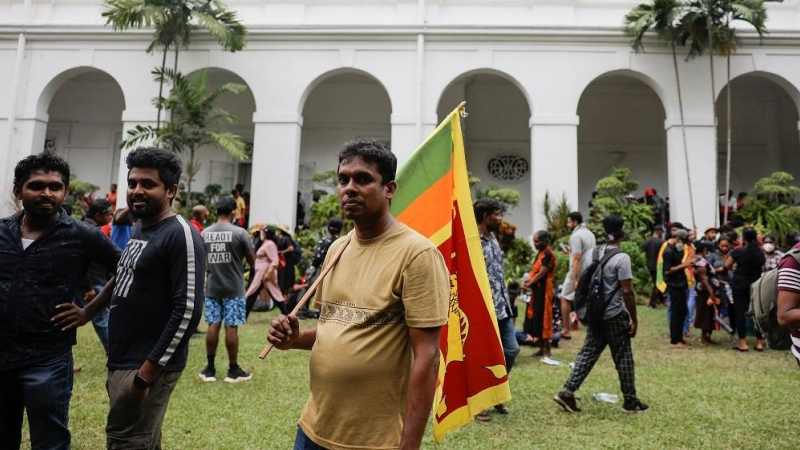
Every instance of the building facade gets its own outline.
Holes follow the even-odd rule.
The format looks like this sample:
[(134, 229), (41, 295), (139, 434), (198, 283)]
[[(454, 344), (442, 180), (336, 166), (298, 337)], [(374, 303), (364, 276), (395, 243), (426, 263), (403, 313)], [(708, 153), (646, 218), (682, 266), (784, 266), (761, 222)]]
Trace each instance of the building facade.
[[(338, 150), (348, 139), (371, 138), (386, 141), (402, 163), (448, 113), (465, 99), (469, 114), (464, 123), (468, 168), (481, 179), (481, 186), (513, 187), (521, 192), (522, 203), (506, 215), (524, 237), (545, 225), (541, 205), (544, 195), (565, 196), (573, 208), (586, 211), (595, 183), (615, 166), (629, 166), (642, 184), (638, 197), (647, 186), (670, 198), (672, 219), (703, 227), (717, 222), (717, 196), (724, 188), (726, 141), (726, 60), (714, 57), (716, 92), (711, 91), (710, 57), (685, 62), (685, 51), (678, 57), (688, 145), (684, 153), (672, 53), (655, 39), (646, 42), (646, 53), (634, 53), (620, 31), (623, 17), (639, 1), (603, 0), (231, 0), (227, 4), (249, 29), (246, 50), (229, 54), (201, 32), (196, 32), (189, 49), (180, 52), (179, 69), (186, 74), (209, 67), (212, 85), (233, 81), (247, 85), (245, 93), (221, 98), (221, 105), (239, 117), (240, 123), (227, 127), (252, 144), (252, 158), (238, 162), (219, 149), (200, 150), (201, 169), (193, 184), (196, 191), (213, 182), (228, 190), (241, 181), (251, 193), (251, 218), (255, 221), (295, 224), (298, 191), (310, 206), (314, 173), (336, 168)], [(21, 157), (47, 149), (66, 156), (78, 177), (106, 189), (113, 182), (125, 187), (124, 153), (117, 145), (127, 131), (140, 124), (156, 124), (156, 111), (151, 102), (159, 90), (149, 71), (160, 63), (160, 55), (144, 53), (152, 34), (150, 30), (115, 32), (104, 24), (100, 0), (61, 0), (53, 2), (0, 0), (0, 176), (2, 213), (10, 212), (13, 166)], [(781, 169), (800, 179), (800, 135), (798, 129), (800, 98), (800, 0), (769, 4), (768, 37), (762, 41), (741, 25), (743, 44), (731, 60), (732, 113), (732, 190), (745, 191), (759, 178)]]

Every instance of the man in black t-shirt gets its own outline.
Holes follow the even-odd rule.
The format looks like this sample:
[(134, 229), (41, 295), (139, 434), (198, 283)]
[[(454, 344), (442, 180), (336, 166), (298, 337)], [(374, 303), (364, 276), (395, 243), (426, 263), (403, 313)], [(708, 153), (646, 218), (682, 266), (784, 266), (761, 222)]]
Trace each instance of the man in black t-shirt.
[(687, 349), (691, 347), (683, 338), (684, 322), (688, 313), (687, 295), (688, 287), (688, 280), (685, 270), (691, 268), (694, 263), (689, 259), (684, 263), (685, 246), (689, 244), (688, 232), (683, 229), (677, 229), (668, 243), (663, 253), (663, 272), (671, 307), (670, 320), (670, 341), (672, 348)]
[(107, 287), (85, 310), (85, 315), (90, 317), (110, 299), (108, 380), (107, 385), (110, 407), (106, 429), (108, 448), (160, 448), (161, 428), (169, 399), (186, 365), (189, 339), (196, 329), (201, 316), (206, 254), (204, 243), (198, 232), (183, 218), (174, 214), (170, 207), (177, 192), (181, 171), (180, 160), (170, 151), (152, 147), (139, 147), (127, 156), (128, 176), (127, 199), (131, 214), (139, 220), (119, 261), (112, 296)]

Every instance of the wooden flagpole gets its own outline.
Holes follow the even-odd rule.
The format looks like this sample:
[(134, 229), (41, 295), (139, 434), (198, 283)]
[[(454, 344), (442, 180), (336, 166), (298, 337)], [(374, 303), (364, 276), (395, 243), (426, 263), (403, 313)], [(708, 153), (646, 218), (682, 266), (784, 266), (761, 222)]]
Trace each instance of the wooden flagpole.
[[(338, 250), (328, 265), (324, 269), (320, 275), (302, 297), (290, 314), (295, 316), (309, 300), (317, 288), (319, 284), (323, 279), (336, 264), (344, 251), (352, 239), (348, 236), (341, 247)], [(274, 347), (270, 342), (261, 352), (259, 355), (259, 359), (264, 359)]]

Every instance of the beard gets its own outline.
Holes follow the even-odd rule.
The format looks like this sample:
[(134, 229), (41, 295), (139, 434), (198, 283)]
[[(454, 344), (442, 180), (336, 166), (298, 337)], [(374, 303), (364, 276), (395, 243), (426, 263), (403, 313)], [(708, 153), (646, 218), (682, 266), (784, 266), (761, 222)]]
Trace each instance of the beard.
[[(23, 207), (26, 215), (34, 219), (46, 219), (58, 214), (61, 208), (61, 204), (54, 201), (44, 200), (37, 200), (30, 202), (23, 202)], [(42, 209), (43, 205), (49, 205), (53, 207), (50, 209)]]
[[(129, 203), (131, 206), (130, 213), (134, 218), (147, 220), (152, 219), (158, 216), (161, 210), (161, 204), (155, 204), (147, 199), (130, 199)], [(133, 204), (135, 202), (140, 202), (144, 203), (145, 207), (134, 207)]]

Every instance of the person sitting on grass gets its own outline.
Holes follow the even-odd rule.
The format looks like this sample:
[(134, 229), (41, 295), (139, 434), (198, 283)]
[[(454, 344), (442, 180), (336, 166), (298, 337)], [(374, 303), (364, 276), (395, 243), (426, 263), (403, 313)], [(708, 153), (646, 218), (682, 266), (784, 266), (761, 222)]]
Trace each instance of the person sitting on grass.
[[(603, 267), (602, 279), (607, 306), (601, 322), (588, 324), (585, 340), (563, 389), (554, 396), (554, 400), (568, 413), (576, 413), (582, 411), (577, 406), (574, 394), (580, 387), (606, 347), (610, 347), (620, 382), (620, 386), (625, 400), (622, 409), (625, 413), (637, 413), (647, 411), (650, 407), (638, 399), (635, 386), (634, 363), (631, 345), (631, 340), (636, 336), (638, 325), (635, 296), (632, 286), (632, 272), (630, 258), (627, 254), (620, 252), (610, 258)], [(616, 215), (610, 215), (603, 219), (603, 226), (608, 244), (597, 249), (599, 259), (608, 249), (618, 248), (625, 237), (623, 229), (624, 219)]]

